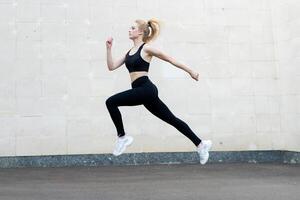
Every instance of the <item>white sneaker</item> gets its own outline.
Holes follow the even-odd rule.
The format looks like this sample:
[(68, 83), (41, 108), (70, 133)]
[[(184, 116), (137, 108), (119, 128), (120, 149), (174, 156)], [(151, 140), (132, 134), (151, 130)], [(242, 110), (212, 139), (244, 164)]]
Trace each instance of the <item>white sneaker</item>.
[(126, 135), (122, 137), (118, 137), (118, 139), (117, 139), (115, 148), (113, 152), (113, 155), (118, 156), (122, 154), (125, 150), (127, 146), (131, 145), (132, 141), (133, 143), (133, 138), (132, 136), (128, 136)]
[(197, 148), (197, 151), (200, 157), (200, 162), (203, 166), (208, 160), (209, 156), (209, 151), (212, 145), (212, 141), (210, 140), (202, 140), (200, 144)]

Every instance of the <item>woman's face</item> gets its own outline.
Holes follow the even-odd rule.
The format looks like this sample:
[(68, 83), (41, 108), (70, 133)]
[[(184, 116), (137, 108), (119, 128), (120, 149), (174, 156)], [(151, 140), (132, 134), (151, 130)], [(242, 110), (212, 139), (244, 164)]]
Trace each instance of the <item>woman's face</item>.
[(135, 23), (133, 23), (129, 28), (129, 38), (132, 39), (138, 38), (142, 33), (138, 28), (137, 24)]

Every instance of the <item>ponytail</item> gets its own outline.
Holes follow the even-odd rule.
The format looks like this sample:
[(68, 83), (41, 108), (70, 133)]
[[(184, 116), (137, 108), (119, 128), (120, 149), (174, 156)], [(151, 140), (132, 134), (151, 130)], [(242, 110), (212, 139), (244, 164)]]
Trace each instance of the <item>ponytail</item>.
[(158, 36), (160, 32), (161, 23), (156, 19), (151, 19), (147, 21), (141, 20), (136, 20), (136, 22), (138, 25), (140, 30), (143, 31), (143, 41), (146, 43), (151, 42), (149, 41), (155, 40)]

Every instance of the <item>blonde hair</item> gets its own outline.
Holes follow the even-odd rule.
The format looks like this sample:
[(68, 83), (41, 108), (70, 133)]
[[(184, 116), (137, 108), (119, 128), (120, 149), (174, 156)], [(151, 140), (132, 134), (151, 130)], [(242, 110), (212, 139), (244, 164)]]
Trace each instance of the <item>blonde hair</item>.
[(147, 43), (157, 38), (160, 32), (161, 22), (159, 20), (155, 19), (151, 18), (153, 19), (151, 19), (147, 21), (139, 19), (135, 20), (135, 21), (138, 25), (139, 30), (143, 32), (143, 40), (146, 44)]

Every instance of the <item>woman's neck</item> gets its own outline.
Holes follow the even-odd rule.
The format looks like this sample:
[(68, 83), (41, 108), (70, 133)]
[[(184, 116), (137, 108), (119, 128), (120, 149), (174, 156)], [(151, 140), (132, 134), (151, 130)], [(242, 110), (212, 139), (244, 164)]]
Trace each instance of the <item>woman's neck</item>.
[(136, 48), (143, 44), (144, 42), (141, 40), (135, 40), (133, 41), (134, 43), (134, 47)]

